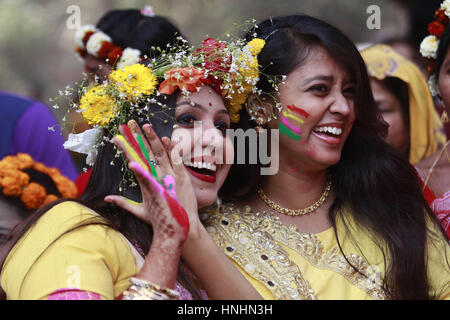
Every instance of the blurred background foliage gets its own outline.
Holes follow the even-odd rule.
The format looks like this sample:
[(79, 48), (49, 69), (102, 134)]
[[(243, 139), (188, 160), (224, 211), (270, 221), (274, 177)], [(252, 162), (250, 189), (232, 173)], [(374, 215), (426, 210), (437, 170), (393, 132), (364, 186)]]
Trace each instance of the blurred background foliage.
[[(127, 1), (109, 0), (0, 0), (0, 90), (14, 92), (49, 103), (48, 98), (56, 96), (58, 91), (80, 79), (83, 67), (73, 52), (74, 46), (73, 41), (75, 30), (70, 30), (65, 24), (70, 15), (66, 11), (70, 5), (78, 5), (81, 10), (81, 25), (94, 24), (108, 10), (116, 8), (142, 8), (146, 5), (151, 5), (156, 14), (169, 17), (182, 31), (193, 45), (198, 45), (205, 36), (221, 36), (233, 29), (233, 24), (241, 24), (244, 20), (253, 18), (258, 21), (273, 16), (297, 13), (306, 13), (325, 20), (337, 26), (356, 42), (372, 42), (394, 37), (406, 37), (410, 30), (408, 5), (415, 1), (371, 0), (205, 0), (131, 0)], [(381, 10), (381, 30), (369, 30), (365, 24), (370, 15), (366, 12), (369, 5), (377, 4)]]

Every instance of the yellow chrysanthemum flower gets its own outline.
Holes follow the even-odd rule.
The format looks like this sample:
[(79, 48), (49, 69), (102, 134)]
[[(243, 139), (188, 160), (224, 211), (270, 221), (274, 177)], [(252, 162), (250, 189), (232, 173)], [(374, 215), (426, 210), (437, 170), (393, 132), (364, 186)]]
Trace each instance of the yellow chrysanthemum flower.
[(259, 77), (258, 61), (256, 57), (265, 45), (265, 41), (261, 39), (255, 38), (247, 44), (239, 58), (238, 62), (240, 74), (239, 78), (235, 80), (232, 86), (234, 93), (230, 93), (231, 97), (228, 100), (228, 109), (230, 113), (231, 122), (239, 122), (239, 112), (247, 99), (249, 93), (251, 93), (252, 89)]
[(109, 75), (109, 79), (115, 83), (120, 91), (126, 94), (130, 98), (134, 100), (139, 98), (143, 95), (151, 95), (153, 94), (158, 83), (157, 77), (152, 73), (152, 69), (141, 64), (134, 64), (114, 71)]
[(111, 119), (115, 117), (118, 111), (118, 108), (115, 104), (114, 100), (108, 95), (105, 87), (101, 86), (94, 86), (89, 89), (81, 98), (79, 107), (82, 111), (82, 115), (90, 125), (99, 125), (103, 126), (109, 123)]
[(249, 42), (245, 47), (246, 48), (250, 51), (253, 56), (257, 56), (265, 45), (265, 40), (257, 38), (255, 38)]

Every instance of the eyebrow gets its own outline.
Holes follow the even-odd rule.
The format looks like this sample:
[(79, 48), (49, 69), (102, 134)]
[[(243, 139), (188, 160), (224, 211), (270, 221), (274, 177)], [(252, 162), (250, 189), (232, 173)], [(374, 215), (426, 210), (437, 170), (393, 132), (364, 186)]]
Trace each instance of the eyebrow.
[[(201, 105), (196, 103), (192, 103), (192, 101), (188, 101), (184, 100), (176, 104), (176, 107), (183, 105), (187, 105), (191, 107), (198, 108), (204, 111), (206, 111), (206, 109), (205, 107)], [(222, 109), (217, 112), (220, 114), (225, 114), (229, 115), (229, 113), (227, 109)]]
[(306, 79), (303, 83), (303, 85), (305, 85), (311, 82), (316, 80), (320, 80), (329, 82), (333, 82), (333, 76), (319, 75), (317, 76), (311, 77)]

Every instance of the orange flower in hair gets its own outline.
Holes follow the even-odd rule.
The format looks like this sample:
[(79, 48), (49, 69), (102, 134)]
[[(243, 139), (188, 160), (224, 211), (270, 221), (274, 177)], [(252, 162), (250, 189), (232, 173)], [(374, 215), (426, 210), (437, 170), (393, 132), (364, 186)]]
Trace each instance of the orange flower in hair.
[(4, 177), (1, 181), (1, 185), (3, 189), (3, 194), (8, 197), (12, 197), (19, 196), (22, 192), (22, 187), (15, 178), (11, 176), (6, 176), (8, 177)]
[(199, 89), (202, 85), (202, 79), (204, 79), (204, 71), (193, 67), (187, 67), (183, 68), (173, 68), (165, 72), (165, 80), (160, 84), (159, 91), (160, 93), (170, 95), (177, 89), (184, 91), (192, 92), (196, 92), (198, 87)]
[(22, 202), (24, 203), (27, 209), (32, 210), (37, 208), (41, 206), (47, 196), (45, 188), (41, 185), (37, 183), (33, 182), (30, 183), (30, 184), (23, 189), (21, 197)]
[(52, 202), (59, 198), (55, 195), (47, 195), (45, 188), (37, 182), (30, 182), (30, 176), (21, 170), (32, 168), (49, 176), (55, 184), (59, 192), (63, 198), (75, 198), (78, 192), (75, 184), (70, 180), (61, 174), (57, 168), (50, 168), (39, 162), (35, 163), (32, 157), (27, 154), (20, 153), (15, 156), (5, 156), (0, 162), (0, 187), (4, 195), (8, 197), (20, 197), (26, 208), (31, 210)]
[(50, 176), (55, 183), (59, 192), (60, 192), (62, 197), (65, 198), (73, 198), (77, 196), (78, 192), (78, 191), (75, 184), (67, 178), (61, 175), (57, 175), (53, 176)]

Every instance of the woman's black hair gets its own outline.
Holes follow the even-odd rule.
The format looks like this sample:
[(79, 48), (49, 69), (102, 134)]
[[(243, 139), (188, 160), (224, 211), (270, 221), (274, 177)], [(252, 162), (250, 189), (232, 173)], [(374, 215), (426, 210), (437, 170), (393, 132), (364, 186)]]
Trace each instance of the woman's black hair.
[[(387, 126), (376, 106), (373, 97), (365, 64), (354, 44), (337, 28), (321, 20), (305, 15), (293, 15), (271, 18), (260, 23), (247, 35), (247, 42), (256, 37), (266, 40), (266, 44), (257, 58), (262, 70), (257, 87), (264, 92), (273, 91), (269, 76), (287, 75), (305, 62), (314, 49), (319, 46), (327, 50), (336, 62), (347, 69), (355, 83), (355, 93), (354, 100), (356, 119), (351, 132), (343, 148), (340, 161), (329, 169), (336, 197), (329, 211), (329, 217), (333, 225), (341, 252), (346, 257), (340, 245), (336, 224), (337, 215), (342, 218), (347, 229), (351, 235), (353, 228), (342, 213), (346, 209), (358, 226), (367, 231), (378, 246), (387, 262), (383, 289), (391, 299), (427, 299), (431, 297), (427, 271), (427, 254), (426, 247), (429, 236), (426, 220), (430, 219), (441, 232), (442, 230), (422, 194), (420, 185), (414, 169), (408, 162), (383, 140), (387, 132)], [(233, 165), (221, 194), (225, 201), (244, 201), (255, 195), (259, 187), (264, 184), (264, 176), (259, 175), (260, 165)], [(242, 109), (240, 127), (247, 128), (255, 126), (245, 114)], [(363, 270), (352, 267), (358, 272), (364, 274)], [(443, 233), (438, 235), (445, 242)]]
[(168, 18), (161, 16), (146, 16), (141, 14), (139, 10), (136, 9), (110, 10), (99, 20), (96, 26), (105, 33), (110, 36), (114, 44), (123, 48), (129, 47), (135, 49), (139, 49), (143, 55), (152, 56), (150, 46), (165, 48), (169, 44), (173, 45), (177, 43), (177, 38), (183, 36), (180, 31)]

